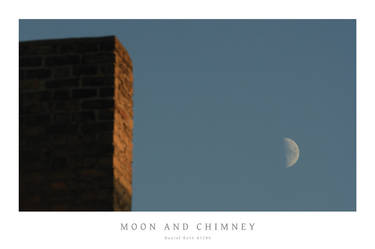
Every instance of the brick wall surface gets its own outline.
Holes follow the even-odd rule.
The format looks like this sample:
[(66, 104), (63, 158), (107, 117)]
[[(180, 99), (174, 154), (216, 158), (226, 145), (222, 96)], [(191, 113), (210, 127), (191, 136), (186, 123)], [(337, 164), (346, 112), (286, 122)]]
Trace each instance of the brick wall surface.
[(133, 88), (132, 63), (126, 50), (116, 37), (111, 37), (66, 39), (20, 42), (19, 48), (20, 106), (20, 130), (19, 207), (21, 211), (27, 210), (130, 210), (132, 191), (132, 135), (133, 121), (132, 100)]

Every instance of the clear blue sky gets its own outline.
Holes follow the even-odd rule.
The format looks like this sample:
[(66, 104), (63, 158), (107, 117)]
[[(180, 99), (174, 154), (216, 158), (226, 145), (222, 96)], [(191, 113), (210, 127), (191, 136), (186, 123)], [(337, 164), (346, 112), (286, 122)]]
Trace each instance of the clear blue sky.
[[(128, 50), (134, 63), (134, 115), (133, 210), (212, 210), (356, 210), (355, 105), (355, 55), (356, 25), (354, 20), (210, 20), (206, 21), (170, 20), (21, 20), (20, 25), (20, 40), (116, 35)], [(283, 160), (283, 137), (290, 137), (299, 145), (301, 152), (299, 160), (292, 168), (285, 168)]]

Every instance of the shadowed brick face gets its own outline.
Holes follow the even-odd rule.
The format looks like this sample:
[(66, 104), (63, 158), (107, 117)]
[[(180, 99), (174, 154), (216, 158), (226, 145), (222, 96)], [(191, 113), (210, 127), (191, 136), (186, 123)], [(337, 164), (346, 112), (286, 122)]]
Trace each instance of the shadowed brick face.
[(20, 129), (19, 206), (20, 210), (130, 210), (132, 191), (132, 139), (133, 119), (132, 102), (133, 86), (132, 63), (126, 50), (115, 37), (48, 40), (21, 42), (19, 46), (20, 108)]

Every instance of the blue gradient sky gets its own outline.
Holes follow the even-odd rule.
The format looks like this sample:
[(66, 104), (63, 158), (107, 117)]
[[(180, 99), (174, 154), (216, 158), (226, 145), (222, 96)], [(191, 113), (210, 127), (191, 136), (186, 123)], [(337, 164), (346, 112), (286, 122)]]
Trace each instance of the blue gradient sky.
[[(20, 40), (116, 35), (129, 51), (134, 65), (134, 116), (133, 210), (328, 210), (356, 210), (355, 127), (355, 41), (356, 25), (354, 20), (195, 20), (157, 20), (20, 20)], [(294, 167), (286, 168), (283, 161), (283, 137), (289, 137), (296, 141), (301, 151), (300, 158)]]

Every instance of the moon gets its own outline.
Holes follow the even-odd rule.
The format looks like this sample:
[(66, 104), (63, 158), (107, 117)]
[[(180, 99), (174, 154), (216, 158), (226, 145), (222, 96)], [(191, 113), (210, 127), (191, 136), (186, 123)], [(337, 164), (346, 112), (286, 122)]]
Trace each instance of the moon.
[(292, 167), (298, 161), (300, 152), (299, 148), (296, 142), (291, 139), (285, 136), (284, 141), (285, 156), (286, 162), (285, 160), (286, 166), (287, 168)]

